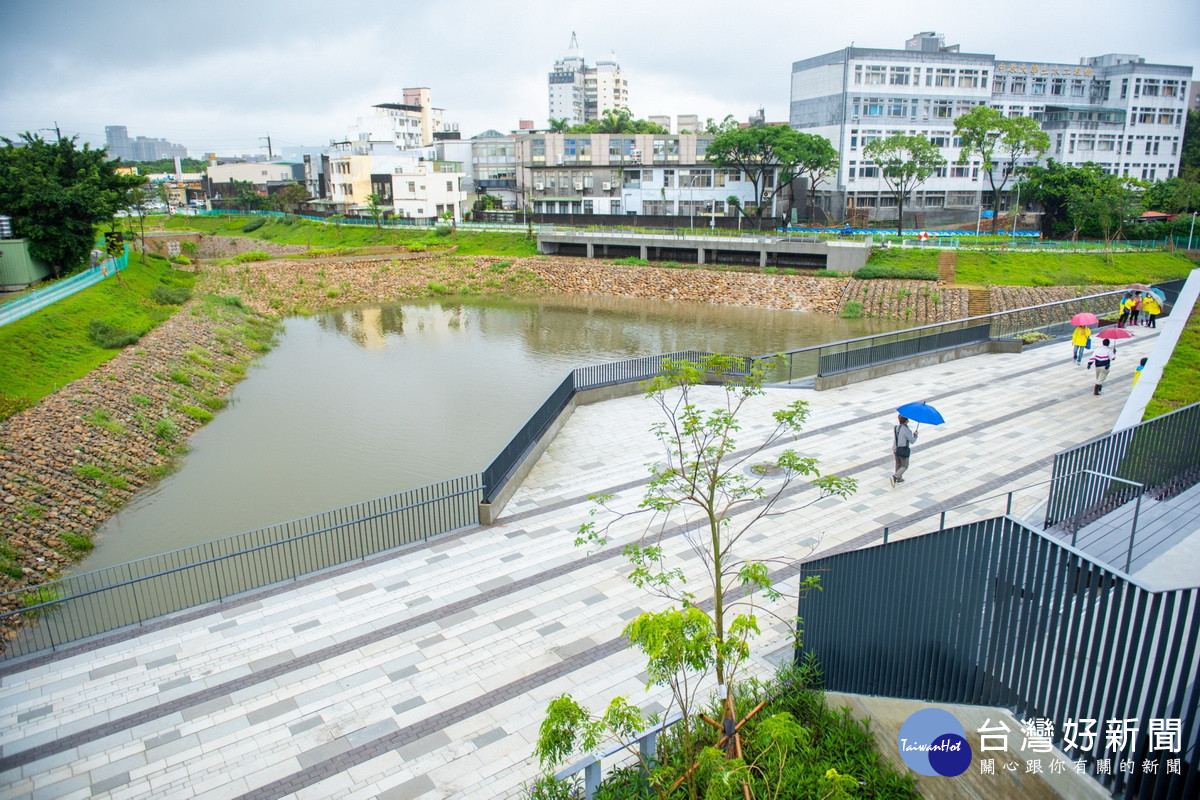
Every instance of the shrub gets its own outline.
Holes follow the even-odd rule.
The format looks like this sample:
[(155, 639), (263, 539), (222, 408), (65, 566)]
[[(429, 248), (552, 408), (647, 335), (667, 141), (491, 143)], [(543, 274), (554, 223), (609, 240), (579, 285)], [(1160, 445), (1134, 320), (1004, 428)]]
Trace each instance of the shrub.
[(450, 294), (451, 290), (444, 284), (436, 282), (431, 282), (427, 284), (427, 289), (431, 294), (438, 295), (443, 295)]
[(186, 241), (181, 241), (180, 245), (182, 253), (190, 257), (196, 257), (198, 250), (198, 245), (196, 242)]
[(91, 320), (88, 327), (88, 336), (97, 346), (107, 349), (120, 349), (139, 341), (140, 335), (123, 330), (100, 320)]
[(936, 270), (914, 269), (904, 269), (891, 266), (875, 264), (867, 264), (855, 271), (852, 276), (860, 280), (880, 279), (924, 280), (937, 281), (939, 277)]
[(173, 255), (169, 257), (169, 262), (182, 265), (190, 265), (191, 261), (187, 256), (180, 254), (178, 255)]
[(85, 535), (77, 534), (68, 532), (64, 532), (58, 536), (69, 546), (76, 551), (85, 552), (90, 551), (94, 546), (92, 539)]
[(35, 404), (33, 399), (25, 396), (13, 396), (0, 392), (0, 420), (6, 419), (13, 415), (31, 407)]
[(837, 278), (846, 277), (845, 273), (827, 269), (820, 269), (815, 274), (816, 277), (826, 277)]
[(1040, 275), (1036, 275), (1032, 277), (1030, 282), (1035, 286), (1052, 286), (1055, 282), (1049, 278)]
[(178, 407), (181, 412), (203, 423), (211, 421), (214, 417), (213, 413), (206, 409), (198, 406), (186, 404), (180, 404)]
[(245, 223), (242, 227), (242, 232), (252, 232), (262, 227), (267, 221), (265, 217), (255, 217)]
[(434, 229), (435, 235), (442, 237), (447, 237), (454, 233), (454, 228), (450, 226), (440, 225)]
[(649, 264), (649, 260), (636, 257), (631, 257), (633, 256), (614, 260), (612, 263), (616, 265), (624, 265), (645, 266)]
[(863, 311), (863, 303), (859, 301), (849, 301), (844, 306), (842, 310), (839, 314), (839, 317), (847, 319), (857, 319), (862, 317)]
[(270, 254), (261, 250), (254, 250), (241, 253), (234, 257), (234, 263), (242, 263), (264, 261), (271, 258)]
[(167, 442), (173, 442), (179, 437), (180, 433), (179, 427), (172, 419), (163, 417), (155, 425), (155, 433), (158, 438)]
[(424, 252), (428, 249), (424, 245), (416, 243), (406, 245), (407, 251), (415, 253)]
[(167, 258), (164, 256), (157, 253), (150, 251), (152, 252), (147, 252), (146, 256), (147, 260), (158, 262), (167, 262)]
[(179, 305), (187, 301), (191, 296), (191, 291), (183, 287), (172, 287), (165, 285), (158, 285), (152, 289), (150, 295), (152, 300), (164, 305)]

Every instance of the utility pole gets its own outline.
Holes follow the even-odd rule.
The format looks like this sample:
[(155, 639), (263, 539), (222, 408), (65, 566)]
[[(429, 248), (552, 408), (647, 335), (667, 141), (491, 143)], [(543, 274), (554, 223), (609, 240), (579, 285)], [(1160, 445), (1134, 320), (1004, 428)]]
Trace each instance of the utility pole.
[(268, 135), (264, 137), (259, 137), (260, 141), (265, 140), (267, 143), (266, 147), (268, 150), (268, 156), (269, 160), (273, 160), (273, 152), (271, 142), (271, 137)]

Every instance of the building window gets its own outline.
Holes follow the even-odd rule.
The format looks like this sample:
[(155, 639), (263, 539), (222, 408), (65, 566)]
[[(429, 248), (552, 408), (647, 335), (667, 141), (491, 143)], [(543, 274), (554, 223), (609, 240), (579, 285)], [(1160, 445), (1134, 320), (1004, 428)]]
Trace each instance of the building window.
[(892, 117), (903, 117), (908, 115), (908, 107), (904, 99), (897, 98), (889, 102), (888, 109), (888, 115)]
[(1047, 82), (1045, 78), (1034, 78), (1031, 87), (1031, 93), (1035, 95), (1042, 95), (1046, 94)]
[(934, 117), (948, 119), (953, 117), (953, 110), (952, 101), (944, 100), (936, 100), (933, 104)]
[(965, 69), (960, 71), (959, 84), (960, 88), (975, 88), (979, 87), (979, 71), (972, 69)]
[(993, 93), (1003, 93), (1007, 91), (1007, 81), (1006, 77), (997, 77), (993, 84)]
[(663, 170), (662, 186), (665, 188), (673, 188), (675, 185), (675, 170)]
[(878, 98), (868, 98), (864, 104), (864, 113), (868, 116), (882, 116), (883, 114), (884, 105), (882, 99)]
[(1076, 97), (1084, 97), (1084, 80), (1073, 80), (1071, 86), (1071, 96)]
[(935, 85), (938, 87), (951, 87), (955, 86), (955, 70), (950, 68), (937, 68), (936, 79)]
[(867, 67), (866, 74), (866, 84), (871, 85), (882, 85), (885, 81), (885, 75), (886, 67), (873, 65)]
[(1026, 81), (1024, 77), (1013, 77), (1010, 88), (1011, 93), (1016, 94), (1025, 94), (1026, 90)]
[(878, 177), (878, 167), (873, 165), (864, 165), (859, 168), (859, 177), (866, 178), (874, 178)]
[(1065, 86), (1066, 82), (1064, 78), (1054, 78), (1051, 82), (1051, 95), (1062, 96), (1065, 94)]
[(892, 67), (889, 76), (889, 83), (892, 85), (909, 85), (910, 79), (910, 73), (908, 67)]

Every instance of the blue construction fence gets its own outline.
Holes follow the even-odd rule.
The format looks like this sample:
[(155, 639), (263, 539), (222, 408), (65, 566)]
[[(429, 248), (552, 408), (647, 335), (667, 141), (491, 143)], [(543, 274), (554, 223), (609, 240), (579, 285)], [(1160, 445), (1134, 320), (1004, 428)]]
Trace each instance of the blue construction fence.
[(127, 244), (124, 253), (120, 256), (104, 260), (95, 266), (45, 287), (32, 290), (27, 294), (0, 305), (0, 326), (6, 325), (34, 313), (99, 282), (128, 267), (129, 249)]

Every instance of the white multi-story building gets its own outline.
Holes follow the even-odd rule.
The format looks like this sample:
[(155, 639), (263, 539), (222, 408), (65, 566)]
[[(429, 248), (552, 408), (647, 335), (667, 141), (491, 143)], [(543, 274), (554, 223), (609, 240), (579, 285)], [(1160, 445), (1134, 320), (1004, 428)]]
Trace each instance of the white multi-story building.
[[(916, 191), (905, 210), (972, 219), (976, 208), (994, 203), (978, 158), (959, 165), (960, 147), (954, 133), (954, 120), (977, 105), (988, 104), (1011, 116), (1030, 116), (1040, 121), (1052, 140), (1047, 157), (1066, 164), (1098, 163), (1111, 173), (1153, 180), (1177, 174), (1191, 67), (1148, 64), (1137, 56), (1111, 55), (1082, 59), (1080, 63), (1007, 61), (990, 54), (962, 53), (957, 45), (946, 47), (942, 36), (925, 31), (908, 40), (903, 50), (850, 47), (792, 64), (790, 124), (797, 129), (827, 137), (841, 155), (838, 175), (819, 195), (824, 210), (835, 218), (850, 208), (877, 218), (895, 218), (895, 199), (888, 192), (876, 165), (862, 155), (866, 143), (899, 132), (924, 136), (940, 148), (948, 163)], [(1002, 209), (1008, 198), (995, 200)]]
[[(735, 195), (744, 206), (752, 205), (756, 194), (752, 183), (739, 170), (715, 169), (704, 156), (712, 135), (682, 134), (603, 134), (533, 133), (517, 138), (519, 177), (517, 189), (525, 205), (540, 214), (610, 215), (637, 214), (691, 217), (698, 226), (707, 218), (736, 214), (727, 199)], [(764, 214), (777, 217), (781, 210), (773, 200)], [(773, 193), (775, 174), (766, 176), (768, 194)]]
[(400, 149), (420, 148), (434, 142), (434, 134), (443, 130), (443, 109), (431, 107), (429, 88), (403, 88), (403, 101), (376, 104), (365, 117), (359, 117), (349, 130), (347, 140), (391, 143)]
[(381, 206), (392, 215), (404, 218), (427, 221), (441, 219), (448, 213), (456, 220), (461, 220), (467, 194), (463, 188), (463, 171), (461, 162), (437, 160), (434, 148), (402, 151), (385, 143), (342, 142), (334, 145), (327, 155), (327, 197), (324, 204), (334, 210), (353, 216), (367, 216), (370, 212), (370, 194), (378, 195)]
[(548, 77), (549, 115), (551, 119), (566, 119), (571, 126), (600, 118), (607, 110), (629, 109), (628, 92), (628, 82), (619, 65), (611, 58), (597, 61), (595, 67), (588, 67), (578, 45), (576, 35), (573, 31), (567, 55), (556, 61)]

